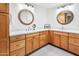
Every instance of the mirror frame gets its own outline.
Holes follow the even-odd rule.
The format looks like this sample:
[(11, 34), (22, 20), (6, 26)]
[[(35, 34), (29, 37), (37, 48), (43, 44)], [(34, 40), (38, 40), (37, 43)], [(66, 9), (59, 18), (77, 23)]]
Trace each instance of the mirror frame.
[[(34, 15), (33, 14), (30, 10), (26, 9), (22, 9), (18, 14), (18, 18), (21, 23), (25, 25), (29, 25), (33, 23), (34, 19)], [(20, 16), (22, 16), (20, 14), (24, 11), (28, 11), (32, 16), (32, 21), (28, 23), (23, 22)]]
[[(71, 12), (73, 11), (65, 10), (60, 12), (57, 14), (57, 19), (58, 23), (63, 24), (61, 25), (66, 25), (72, 22), (72, 21), (74, 17), (73, 13)], [(71, 15), (72, 16), (70, 21), (66, 23), (63, 23), (59, 22), (58, 17), (60, 14), (60, 13), (64, 13), (65, 12), (69, 12)]]

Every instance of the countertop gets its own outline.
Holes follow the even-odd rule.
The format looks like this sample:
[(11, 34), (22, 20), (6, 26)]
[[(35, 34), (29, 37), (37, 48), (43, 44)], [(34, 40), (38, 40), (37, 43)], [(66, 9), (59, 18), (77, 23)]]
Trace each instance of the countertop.
[(65, 29), (67, 30), (57, 29), (42, 29), (38, 30), (28, 31), (16, 31), (10, 32), (10, 36), (20, 35), (23, 34), (27, 34), (36, 32), (45, 31), (49, 30), (54, 31), (66, 32), (71, 33), (75, 33), (79, 34), (79, 31), (77, 30), (69, 30)]
[(10, 36), (20, 35), (23, 34), (27, 34), (36, 32), (45, 31), (50, 30), (48, 29), (39, 29), (41, 30), (37, 30), (29, 31), (14, 31), (10, 32)]

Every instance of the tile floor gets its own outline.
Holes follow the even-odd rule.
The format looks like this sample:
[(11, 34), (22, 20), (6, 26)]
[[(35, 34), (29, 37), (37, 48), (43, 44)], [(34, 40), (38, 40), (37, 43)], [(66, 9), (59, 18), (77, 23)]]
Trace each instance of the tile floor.
[(74, 56), (74, 55), (63, 50), (53, 46), (49, 45), (46, 46), (36, 51), (30, 55), (28, 56)]

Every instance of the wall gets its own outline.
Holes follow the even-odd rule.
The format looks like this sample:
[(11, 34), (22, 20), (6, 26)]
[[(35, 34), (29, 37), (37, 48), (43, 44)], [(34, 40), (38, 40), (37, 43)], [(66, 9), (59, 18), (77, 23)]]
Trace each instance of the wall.
[[(10, 33), (13, 32), (19, 31), (23, 31), (28, 32), (29, 31), (33, 31), (32, 26), (34, 24), (36, 24), (37, 28), (36, 26), (36, 30), (44, 29), (44, 24), (46, 24), (46, 23), (51, 25), (51, 28), (54, 29), (60, 29), (61, 30), (63, 26), (64, 28), (64, 30), (77, 30), (75, 31), (79, 30), (79, 6), (78, 8), (79, 4), (74, 4), (74, 5), (63, 8), (58, 9), (54, 7), (55, 8), (50, 8), (46, 9), (39, 6), (34, 6), (34, 8), (29, 8), (23, 4), (16, 4), (12, 3), (11, 5), (10, 3), (10, 13), (12, 17), (10, 17)], [(34, 21), (33, 24), (26, 26), (28, 25), (24, 25), (20, 23), (17, 16), (18, 16), (18, 12), (22, 9), (25, 8), (23, 9), (27, 8), (25, 9), (29, 9), (33, 12), (35, 19), (34, 17)], [(72, 11), (74, 15), (74, 19), (73, 20), (70, 24), (64, 25), (62, 25), (58, 23), (56, 18), (58, 13), (63, 10), (68, 10)], [(31, 29), (28, 29), (29, 28)]]
[[(59, 9), (55, 8), (51, 8), (47, 10), (49, 23), (50, 23), (52, 28), (55, 29), (62, 29), (60, 28), (64, 27), (64, 30), (79, 30), (79, 6), (78, 8), (79, 4), (73, 4), (75, 5), (64, 7), (66, 8), (61, 8)], [(63, 10), (69, 10), (73, 12), (74, 16), (74, 18), (72, 22), (66, 25), (62, 25), (58, 23), (56, 18), (58, 13)]]
[[(32, 25), (35, 24), (36, 24), (37, 28), (36, 26), (36, 30), (41, 29), (43, 29), (43, 27), (46, 22), (47, 19), (46, 16), (47, 18), (46, 13), (46, 9), (42, 8), (38, 7), (40, 6), (36, 6), (33, 8), (29, 8), (23, 4), (21, 4), (11, 3), (9, 7), (10, 11), (9, 9), (10, 17), (10, 34), (12, 32), (23, 31), (27, 31), (25, 32), (29, 31), (33, 31)], [(21, 24), (19, 20), (18, 19), (18, 14), (21, 9), (28, 9), (32, 11), (34, 15), (34, 20), (33, 24), (29, 25), (25, 25)]]

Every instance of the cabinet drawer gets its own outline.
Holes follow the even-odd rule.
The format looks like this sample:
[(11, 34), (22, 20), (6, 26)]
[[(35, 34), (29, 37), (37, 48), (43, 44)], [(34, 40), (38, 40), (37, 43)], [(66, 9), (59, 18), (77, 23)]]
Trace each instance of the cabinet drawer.
[(25, 54), (25, 48), (25, 47), (18, 50), (11, 52), (10, 51), (10, 56), (24, 56)]
[(79, 34), (69, 33), (69, 36), (72, 37), (79, 38)]
[(10, 38), (10, 42), (12, 42), (20, 40), (25, 39), (25, 35), (19, 35), (15, 36), (11, 36)]
[(39, 36), (39, 33), (31, 33), (33, 34), (28, 34), (27, 33), (26, 38), (30, 37)]
[(13, 51), (19, 49), (23, 47), (25, 47), (25, 40), (20, 40), (22, 41), (18, 41), (10, 43), (10, 51)]
[(77, 38), (69, 37), (69, 43), (79, 46), (79, 39)]
[(62, 32), (54, 32), (54, 34), (62, 35), (67, 36), (68, 36), (68, 33)]
[(79, 55), (79, 46), (77, 46), (73, 44), (69, 44), (69, 51), (70, 51), (78, 55)]
[(55, 31), (54, 31), (54, 34), (59, 34), (60, 36), (61, 32)]

